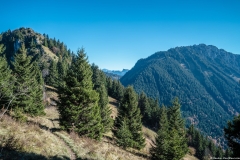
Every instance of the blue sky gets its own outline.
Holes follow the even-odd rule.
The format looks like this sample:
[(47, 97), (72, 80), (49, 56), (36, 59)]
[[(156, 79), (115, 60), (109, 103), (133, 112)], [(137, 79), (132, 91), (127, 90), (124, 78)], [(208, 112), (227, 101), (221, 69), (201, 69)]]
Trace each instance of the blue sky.
[(1, 13), (0, 33), (9, 29), (13, 30), (22, 27), (29, 27), (40, 33), (47, 33), (49, 37), (59, 39), (65, 43), (70, 49), (76, 52), (78, 48), (84, 47), (89, 59), (90, 63), (95, 63), (101, 68), (120, 70), (124, 68), (131, 69), (139, 58), (145, 58), (158, 51), (164, 51), (177, 46), (185, 46), (203, 43), (216, 46), (225, 50), (240, 55), (240, 1), (236, 0), (177, 0), (154, 1), (148, 0), (99, 0), (97, 1), (89, 0), (25, 0), (21, 1), (17, 0), (10, 0), (6, 1), (0, 0), (0, 15)]

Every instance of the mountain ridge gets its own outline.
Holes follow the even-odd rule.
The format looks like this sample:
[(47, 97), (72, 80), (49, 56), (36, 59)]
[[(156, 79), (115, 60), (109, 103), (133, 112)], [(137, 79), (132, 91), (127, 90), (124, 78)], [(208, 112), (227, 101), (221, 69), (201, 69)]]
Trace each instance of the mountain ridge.
[(191, 46), (172, 48), (166, 51), (157, 52), (147, 58), (138, 60), (134, 67), (120, 79), (124, 86), (133, 85), (135, 90), (139, 93), (143, 91), (149, 96), (157, 98), (161, 104), (168, 104), (175, 96), (179, 97), (181, 101), (183, 114), (186, 117), (188, 124), (193, 123), (206, 134), (214, 138), (223, 137), (222, 130), (228, 120), (234, 115), (239, 114), (240, 110), (240, 97), (238, 93), (240, 92), (240, 86), (238, 82), (240, 75), (240, 55), (236, 55), (211, 45), (200, 44)]
[(121, 76), (122, 76), (128, 72), (130, 70), (126, 69), (122, 69), (122, 71), (118, 70), (112, 70), (106, 69), (102, 69), (103, 72), (108, 73), (115, 74)]

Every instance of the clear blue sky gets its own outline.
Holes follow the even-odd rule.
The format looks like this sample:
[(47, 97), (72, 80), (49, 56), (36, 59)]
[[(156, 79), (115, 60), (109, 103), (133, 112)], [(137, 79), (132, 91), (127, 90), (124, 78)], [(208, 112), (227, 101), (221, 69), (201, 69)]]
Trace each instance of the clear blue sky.
[(1, 14), (0, 33), (9, 29), (13, 30), (22, 27), (29, 27), (40, 33), (46, 33), (52, 38), (54, 37), (61, 40), (72, 50), (76, 52), (79, 47), (84, 47), (91, 63), (97, 64), (100, 68), (115, 69), (119, 70), (123, 68), (131, 69), (139, 58), (145, 58), (158, 51), (165, 51), (172, 47), (192, 45), (202, 43), (214, 45), (225, 50), (236, 54), (240, 54), (240, 1), (238, 0), (174, 0), (157, 1), (145, 0), (95, 0), (97, 1), (87, 0), (0, 0), (0, 16)]

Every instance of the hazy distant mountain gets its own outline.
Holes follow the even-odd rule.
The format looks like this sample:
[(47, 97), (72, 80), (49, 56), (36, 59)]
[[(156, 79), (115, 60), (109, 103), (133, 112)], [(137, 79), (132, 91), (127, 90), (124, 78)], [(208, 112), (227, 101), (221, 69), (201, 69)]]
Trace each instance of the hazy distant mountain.
[(113, 78), (114, 79), (119, 79), (129, 71), (128, 69), (124, 69), (121, 71), (117, 70), (113, 70), (103, 69), (101, 70), (108, 76)]
[(158, 52), (145, 59), (140, 59), (131, 70), (126, 73), (121, 79), (122, 85), (133, 85), (136, 91), (139, 92), (143, 91), (149, 96), (158, 98), (160, 103), (168, 104), (176, 95), (180, 98), (183, 114), (188, 123), (193, 123), (203, 131), (214, 138), (216, 136), (222, 136), (222, 130), (228, 120), (240, 112), (240, 55), (230, 53), (211, 45), (200, 44), (198, 45), (183, 47), (176, 47), (164, 52)]

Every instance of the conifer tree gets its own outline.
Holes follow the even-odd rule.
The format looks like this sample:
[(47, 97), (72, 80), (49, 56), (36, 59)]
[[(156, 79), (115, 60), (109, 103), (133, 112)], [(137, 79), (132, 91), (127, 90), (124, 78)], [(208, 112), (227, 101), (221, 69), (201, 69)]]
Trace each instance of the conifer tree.
[[(35, 81), (33, 81), (33, 88), (36, 88), (32, 91), (31, 96), (33, 99), (35, 106), (36, 113), (39, 112), (37, 115), (39, 115), (44, 114), (43, 110), (44, 108), (43, 103), (44, 97), (43, 97), (44, 81), (42, 75), (42, 73), (39, 67), (35, 61), (33, 64), (33, 70), (35, 78)], [(38, 109), (40, 109), (41, 107), (42, 109), (38, 111)]]
[(58, 73), (57, 69), (57, 65), (55, 61), (53, 60), (52, 60), (49, 67), (49, 73), (46, 77), (46, 84), (54, 87), (58, 87), (59, 83)]
[(222, 157), (223, 153), (222, 149), (218, 150), (217, 146), (210, 140), (206, 137), (204, 137), (201, 133), (201, 132), (196, 129), (195, 129), (193, 125), (192, 124), (189, 128), (187, 133), (188, 133), (189, 140), (188, 141), (188, 145), (194, 147), (196, 150), (196, 152), (195, 156), (200, 159), (210, 159), (210, 157), (218, 157), (217, 154), (221, 155)]
[(63, 80), (66, 75), (67, 70), (67, 66), (65, 62), (62, 58), (60, 59), (59, 57), (59, 60), (57, 64), (57, 69), (58, 81), (58, 85), (63, 85)]
[(113, 79), (112, 81), (111, 77), (107, 77), (106, 79), (106, 83), (108, 94), (109, 96), (114, 97), (111, 95), (113, 95), (112, 91), (112, 87)]
[(216, 155), (216, 151), (217, 152), (215, 144), (212, 142), (209, 143), (209, 148), (211, 152), (213, 157), (217, 156)]
[(84, 49), (80, 49), (77, 53), (77, 56), (67, 73), (66, 78), (64, 78), (65, 84), (59, 90), (59, 99), (60, 101), (58, 105), (59, 106), (60, 120), (60, 125), (65, 129), (69, 130), (73, 130), (81, 136), (87, 136), (96, 139), (100, 139), (102, 135), (103, 129), (101, 122), (100, 108), (98, 105), (98, 101), (99, 97), (97, 92), (93, 90), (92, 75), (91, 67), (88, 62)]
[(201, 132), (196, 132), (196, 136), (195, 134), (196, 138), (195, 142), (196, 141), (195, 143), (196, 151), (196, 156), (202, 159), (203, 159), (204, 155), (204, 152), (205, 148), (203, 142), (203, 136), (199, 133)]
[(231, 157), (232, 155), (232, 153), (230, 149), (228, 149), (230, 148), (226, 149), (224, 157)]
[(139, 107), (142, 115), (142, 119), (143, 123), (147, 125), (149, 121), (151, 118), (151, 110), (150, 105), (148, 101), (148, 99), (145, 93), (143, 91), (140, 95), (138, 102), (138, 109)]
[(133, 138), (131, 133), (127, 124), (127, 121), (124, 117), (122, 122), (120, 122), (120, 126), (117, 132), (116, 133), (116, 138), (117, 138), (116, 142), (125, 149), (128, 147), (132, 147), (133, 145)]
[(40, 71), (37, 68), (36, 63), (31, 63), (31, 57), (27, 55), (26, 50), (24, 45), (23, 44), (14, 58), (13, 67), (14, 65), (13, 72), (14, 73), (16, 80), (14, 86), (14, 94), (17, 95), (15, 100), (13, 102), (13, 108), (19, 108), (24, 112), (34, 116), (44, 114), (43, 98), (43, 94), (42, 85), (38, 83), (37, 77), (37, 73)]
[(121, 123), (125, 118), (126, 122), (126, 123), (131, 133), (132, 137), (132, 146), (128, 146), (131, 147), (139, 149), (143, 148), (145, 145), (145, 139), (143, 138), (142, 129), (141, 117), (140, 110), (137, 106), (137, 101), (136, 94), (133, 89), (133, 87), (127, 87), (125, 91), (124, 95), (121, 102), (120, 101), (120, 106), (118, 114), (115, 121), (115, 128), (117, 129), (115, 132), (116, 136), (117, 135), (119, 130), (117, 130), (121, 127)]
[(167, 110), (164, 105), (161, 109), (159, 125), (159, 129), (157, 133), (156, 142), (155, 147), (152, 147), (150, 151), (151, 155), (151, 159), (154, 160), (168, 160), (169, 145), (168, 142), (171, 137), (169, 137), (168, 122), (167, 114)]
[(219, 147), (217, 148), (216, 157), (221, 158), (223, 158), (224, 153), (223, 152), (221, 148), (222, 147)]
[(48, 48), (51, 49), (54, 47), (54, 44), (52, 39), (48, 39), (47, 44), (48, 44)]
[(124, 88), (120, 81), (118, 80), (116, 84), (116, 99), (120, 101), (122, 100), (124, 93)]
[(178, 98), (175, 98), (173, 101), (172, 105), (169, 110), (168, 112), (169, 122), (169, 137), (170, 135), (171, 139), (169, 139), (169, 147), (172, 149), (169, 149), (168, 156), (170, 159), (174, 160), (178, 160), (182, 158), (187, 152), (188, 150), (187, 146), (187, 142), (185, 128), (184, 120), (182, 119), (180, 109), (180, 105), (178, 101)]
[(121, 100), (123, 97), (124, 92), (124, 88), (120, 81), (118, 80), (110, 80), (112, 79), (108, 80), (110, 79), (106, 80), (108, 81), (108, 85), (109, 85), (108, 89), (110, 89), (109, 94), (110, 96), (118, 100), (118, 101), (122, 101)]
[(110, 115), (111, 115), (112, 112), (109, 105), (108, 104), (108, 97), (107, 90), (105, 86), (105, 78), (106, 78), (104, 74), (102, 74), (102, 73), (94, 63), (92, 66), (92, 68), (93, 74), (92, 79), (94, 86), (94, 90), (96, 90), (99, 94), (99, 99), (98, 104), (100, 108), (102, 123), (102, 124), (104, 128), (104, 132), (106, 132), (110, 130), (113, 124), (113, 121)]
[(224, 135), (226, 139), (230, 150), (231, 150), (233, 158), (234, 157), (240, 157), (240, 115), (239, 115), (235, 117), (234, 118), (231, 122), (230, 120), (227, 124), (227, 127), (224, 128)]
[(11, 74), (11, 70), (9, 69), (7, 61), (5, 57), (1, 56), (4, 50), (3, 45), (0, 45), (0, 107), (7, 107), (13, 97), (12, 98), (14, 80)]
[(33, 48), (37, 47), (36, 46), (36, 44), (33, 38), (32, 38), (30, 43), (30, 47)]
[(48, 42), (47, 37), (44, 37), (44, 41), (43, 45), (46, 47), (48, 47)]
[(159, 103), (157, 99), (148, 98), (148, 99), (150, 106), (151, 110), (151, 114), (148, 125), (153, 128), (153, 130), (157, 131), (159, 127), (160, 111)]
[(113, 125), (113, 118), (112, 120), (111, 115), (112, 111), (109, 105), (108, 104), (108, 97), (107, 92), (105, 86), (106, 85), (101, 84), (96, 90), (99, 94), (99, 100), (98, 105), (100, 108), (101, 118), (101, 122), (104, 128), (104, 133), (105, 133), (111, 130), (111, 129)]

